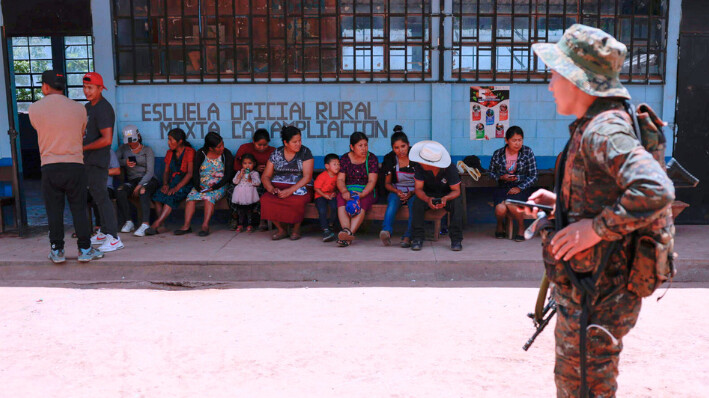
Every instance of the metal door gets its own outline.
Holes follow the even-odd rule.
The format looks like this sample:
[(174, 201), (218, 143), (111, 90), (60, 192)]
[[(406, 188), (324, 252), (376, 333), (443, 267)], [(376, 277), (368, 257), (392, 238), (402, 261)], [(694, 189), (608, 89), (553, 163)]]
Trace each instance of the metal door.
[(699, 185), (693, 189), (677, 189), (677, 199), (689, 203), (690, 207), (683, 212), (677, 222), (689, 224), (709, 224), (709, 76), (707, 69), (709, 62), (709, 25), (705, 23), (709, 15), (709, 3), (704, 0), (682, 0), (682, 20), (680, 30), (679, 62), (678, 69), (676, 120), (678, 130), (673, 155), (693, 174), (700, 179)]

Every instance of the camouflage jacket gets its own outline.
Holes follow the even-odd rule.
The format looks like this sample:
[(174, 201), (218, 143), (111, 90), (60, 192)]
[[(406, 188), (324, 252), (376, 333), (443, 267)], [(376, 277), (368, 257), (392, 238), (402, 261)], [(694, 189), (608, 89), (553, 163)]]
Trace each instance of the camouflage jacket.
[[(593, 229), (603, 239), (598, 244), (576, 255), (570, 261), (571, 268), (579, 273), (595, 271), (612, 241), (621, 240), (620, 250), (615, 251), (598, 283), (600, 296), (605, 296), (625, 285), (628, 274), (629, 241), (626, 237), (635, 230), (649, 224), (662, 215), (674, 199), (674, 187), (659, 163), (646, 151), (635, 137), (633, 128), (623, 116), (624, 110), (622, 102), (614, 99), (599, 98), (591, 106), (583, 117), (569, 125), (571, 136), (561, 189), (562, 202), (568, 214), (569, 224), (584, 218), (593, 218)], [(557, 267), (548, 275), (564, 295), (578, 303), (579, 292), (570, 292), (571, 286), (562, 268)], [(549, 256), (545, 251), (545, 260), (549, 264)], [(604, 112), (609, 110), (618, 110), (618, 112)]]

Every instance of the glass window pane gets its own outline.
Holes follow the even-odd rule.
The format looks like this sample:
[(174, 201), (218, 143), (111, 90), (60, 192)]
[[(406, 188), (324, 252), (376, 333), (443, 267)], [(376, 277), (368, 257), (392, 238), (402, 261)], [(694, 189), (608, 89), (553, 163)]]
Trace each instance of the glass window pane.
[(32, 46), (29, 48), (30, 58), (33, 60), (45, 59), (52, 60), (52, 53), (51, 46)]
[(26, 47), (14, 47), (12, 48), (13, 54), (13, 59), (16, 60), (25, 60), (29, 59), (29, 49)]
[(65, 45), (86, 45), (91, 43), (90, 36), (68, 36), (64, 37)]
[(31, 86), (31, 82), (30, 75), (15, 75), (15, 86), (18, 87), (29, 87)]
[(69, 88), (68, 91), (68, 97), (71, 99), (76, 99), (74, 100), (80, 99), (82, 100), (86, 98), (82, 88)]
[(30, 64), (32, 72), (36, 72), (40, 73), (46, 71), (44, 70), (52, 69), (52, 61), (50, 60), (40, 60), (36, 61), (32, 60)]
[(29, 61), (16, 61), (12, 63), (14, 68), (14, 73), (29, 73), (30, 71), (30, 65)]
[(83, 84), (83, 74), (67, 74), (67, 82), (68, 86), (82, 86)]
[(30, 37), (29, 40), (29, 44), (32, 45), (47, 45), (51, 46), (51, 38), (49, 37)]
[(16, 97), (17, 101), (32, 101), (32, 92), (30, 88), (19, 88), (17, 89), (16, 90)]
[(17, 105), (17, 109), (18, 113), (28, 113), (30, 105), (33, 103), (29, 102), (18, 102)]
[(65, 53), (65, 57), (68, 59), (87, 58), (89, 57), (88, 50), (86, 46), (66, 46)]
[(88, 66), (88, 60), (83, 59), (85, 60), (68, 60), (66, 63), (66, 69), (67, 73), (72, 72), (85, 72), (89, 71)]
[(28, 45), (29, 42), (27, 37), (13, 37), (12, 40), (12, 45), (15, 46)]

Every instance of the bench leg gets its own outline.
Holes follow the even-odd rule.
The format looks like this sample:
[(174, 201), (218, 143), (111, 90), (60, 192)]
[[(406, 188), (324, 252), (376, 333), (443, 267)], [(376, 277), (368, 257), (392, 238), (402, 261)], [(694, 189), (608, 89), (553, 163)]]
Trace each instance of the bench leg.
[(433, 235), (433, 241), (438, 241), (440, 235), (441, 225), (441, 219), (437, 219), (433, 221), (434, 226)]
[(511, 216), (506, 216), (505, 221), (506, 227), (506, 231), (508, 239), (513, 239), (514, 235), (514, 222)]
[(5, 233), (5, 224), (3, 212), (4, 208), (4, 206), (0, 206), (0, 233)]

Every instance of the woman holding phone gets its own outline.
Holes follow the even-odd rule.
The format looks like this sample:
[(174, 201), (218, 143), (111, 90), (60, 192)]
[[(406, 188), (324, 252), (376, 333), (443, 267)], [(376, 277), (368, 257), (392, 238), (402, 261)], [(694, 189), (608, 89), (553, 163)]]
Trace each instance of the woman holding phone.
[(193, 190), (188, 194), (185, 210), (185, 220), (182, 228), (175, 230), (174, 235), (183, 235), (192, 232), (190, 224), (195, 212), (197, 201), (204, 201), (204, 217), (199, 236), (209, 236), (209, 222), (214, 212), (215, 205), (226, 193), (227, 184), (231, 181), (233, 173), (233, 156), (229, 150), (225, 149), (222, 137), (214, 132), (210, 132), (205, 136), (204, 145), (196, 154), (194, 159)]
[(497, 222), (495, 237), (499, 239), (505, 238), (504, 226), (505, 220), (509, 218), (517, 222), (517, 232), (513, 239), (519, 242), (524, 241), (524, 223), (523, 214), (504, 202), (508, 199), (526, 201), (531, 193), (531, 187), (537, 180), (537, 170), (535, 156), (531, 149), (523, 145), (524, 137), (523, 130), (517, 126), (510, 126), (505, 134), (505, 146), (495, 151), (492, 157), (489, 170), (490, 176), (497, 180), (499, 185), (494, 192), (493, 197)]
[[(134, 230), (136, 223), (140, 225), (134, 233), (135, 236), (143, 237), (149, 226), (151, 198), (158, 188), (158, 183), (154, 173), (155, 158), (152, 149), (142, 143), (142, 138), (138, 129), (135, 125), (127, 125), (122, 130), (124, 144), (117, 151), (118, 161), (124, 172), (125, 180), (117, 189), (116, 198), (119, 215), (119, 219), (126, 220), (120, 232), (129, 233)], [(139, 199), (141, 211), (139, 215), (142, 219), (132, 222), (130, 197)]]

